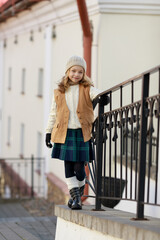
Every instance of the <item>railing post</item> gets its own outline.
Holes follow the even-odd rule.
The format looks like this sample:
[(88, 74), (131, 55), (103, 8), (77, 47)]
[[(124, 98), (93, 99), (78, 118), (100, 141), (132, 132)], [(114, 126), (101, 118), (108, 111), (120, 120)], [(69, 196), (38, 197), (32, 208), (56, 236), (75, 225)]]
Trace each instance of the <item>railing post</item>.
[(142, 85), (142, 89), (141, 108), (141, 114), (140, 131), (140, 135), (139, 162), (139, 167), (138, 184), (138, 188), (137, 215), (137, 219), (144, 219), (144, 203), (145, 183), (146, 162), (146, 145), (147, 127), (147, 118), (148, 120), (147, 113), (147, 109), (148, 111), (146, 100), (149, 94), (149, 73), (148, 73), (143, 76)]
[(34, 198), (34, 157), (35, 156), (31, 155), (31, 197)]
[(98, 112), (98, 121), (97, 138), (97, 142), (96, 157), (97, 161), (96, 176), (96, 210), (100, 210), (101, 208), (101, 199), (99, 197), (101, 196), (102, 180), (102, 162), (103, 144), (103, 133), (101, 119), (102, 121), (102, 115), (104, 112), (104, 104), (102, 102), (101, 96), (99, 97)]

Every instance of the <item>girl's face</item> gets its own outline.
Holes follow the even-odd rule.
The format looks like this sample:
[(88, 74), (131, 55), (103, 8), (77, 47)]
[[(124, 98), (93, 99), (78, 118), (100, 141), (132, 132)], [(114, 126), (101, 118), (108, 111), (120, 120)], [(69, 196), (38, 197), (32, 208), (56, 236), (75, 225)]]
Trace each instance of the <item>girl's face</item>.
[(76, 84), (80, 82), (79, 81), (83, 78), (84, 73), (84, 69), (80, 66), (76, 65), (76, 66), (71, 67), (69, 70), (68, 76), (71, 81)]

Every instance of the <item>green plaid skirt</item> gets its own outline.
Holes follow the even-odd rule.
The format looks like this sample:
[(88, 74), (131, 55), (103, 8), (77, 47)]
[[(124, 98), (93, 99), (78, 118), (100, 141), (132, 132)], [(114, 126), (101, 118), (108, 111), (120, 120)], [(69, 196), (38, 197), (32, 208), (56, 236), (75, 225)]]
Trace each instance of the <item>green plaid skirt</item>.
[(66, 161), (81, 162), (79, 161), (87, 162), (91, 161), (95, 159), (94, 154), (93, 148), (90, 140), (86, 142), (84, 142), (81, 128), (77, 129), (68, 129), (67, 132), (66, 140), (64, 144), (58, 143), (54, 143), (51, 156), (53, 158), (55, 158)]

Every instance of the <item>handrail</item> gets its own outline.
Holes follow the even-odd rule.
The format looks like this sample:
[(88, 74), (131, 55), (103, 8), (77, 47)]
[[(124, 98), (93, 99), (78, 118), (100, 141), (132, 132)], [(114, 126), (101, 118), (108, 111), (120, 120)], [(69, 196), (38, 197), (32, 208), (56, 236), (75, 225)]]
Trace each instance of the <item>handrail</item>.
[[(95, 193), (96, 202), (95, 206), (96, 210), (100, 210), (102, 205), (109, 206), (114, 206), (121, 200), (137, 201), (137, 219), (144, 219), (144, 205), (147, 204), (160, 206), (159, 191), (158, 186), (160, 178), (158, 178), (159, 156), (159, 137), (160, 105), (160, 65), (159, 65), (113, 87), (99, 94), (93, 102), (93, 109), (98, 104), (98, 116), (93, 124), (92, 139), (92, 144), (96, 154), (96, 161), (92, 162), (89, 167), (89, 171), (96, 174), (91, 174), (92, 178), (87, 180), (90, 186)], [(159, 86), (154, 90), (157, 92), (151, 95), (152, 91), (150, 91), (150, 76), (154, 73), (158, 73), (158, 78), (155, 74)], [(129, 99), (124, 99), (123, 92), (124, 87), (129, 85)], [(136, 94), (139, 90), (138, 100), (134, 101), (135, 97), (134, 85), (138, 80), (140, 84), (136, 90)], [(108, 105), (106, 113), (105, 110), (104, 105)], [(155, 183), (153, 184), (150, 178), (154, 179)], [(154, 156), (154, 165), (152, 165), (152, 160)], [(118, 94), (111, 94), (117, 91)], [(114, 106), (113, 104), (115, 100), (116, 104)], [(147, 189), (145, 195), (144, 189)], [(154, 195), (154, 200), (152, 199)]]
[(32, 198), (35, 196), (45, 197), (44, 175), (45, 177), (45, 158), (35, 157), (32, 155), (31, 157), (19, 158), (16, 157), (0, 158), (0, 198), (9, 198), (13, 199), (22, 198)]
[(149, 73), (151, 74), (152, 72), (152, 74), (159, 70), (160, 69), (160, 65), (157, 66), (153, 68), (151, 68), (151, 69), (141, 73), (142, 74), (140, 74), (128, 79), (128, 80), (121, 82), (123, 83), (118, 84), (111, 88), (102, 92), (99, 94), (98, 94), (96, 98), (98, 98), (100, 96), (108, 94), (111, 92), (113, 92), (117, 90), (121, 87), (123, 87), (127, 85), (133, 81), (136, 81), (143, 77), (145, 75)]

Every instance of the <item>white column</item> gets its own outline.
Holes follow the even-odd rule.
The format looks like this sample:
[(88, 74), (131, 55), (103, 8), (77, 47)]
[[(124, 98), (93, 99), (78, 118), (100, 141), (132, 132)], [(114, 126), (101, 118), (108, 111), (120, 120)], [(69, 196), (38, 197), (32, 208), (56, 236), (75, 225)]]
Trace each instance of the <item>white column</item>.
[(101, 15), (99, 14), (98, 18), (94, 27), (94, 32), (93, 30), (94, 37), (93, 35), (92, 50), (92, 67), (91, 78), (93, 82), (95, 87), (98, 88), (100, 84), (99, 81), (98, 77), (98, 73), (99, 61), (98, 62), (99, 54), (99, 48), (98, 50), (99, 44), (99, 39), (100, 29), (101, 19)]
[[(51, 68), (52, 70), (52, 26), (47, 26), (45, 32), (45, 62), (44, 81), (44, 138), (45, 136), (45, 131), (47, 124), (49, 113), (51, 105), (51, 82), (52, 76), (51, 78), (52, 73)], [(51, 149), (47, 148), (45, 144), (43, 144), (44, 148), (43, 149), (43, 155), (45, 158), (45, 173), (48, 173), (49, 171), (49, 163), (51, 156), (50, 158), (51, 153)], [(47, 193), (47, 183), (45, 180), (45, 187), (46, 185), (45, 192), (45, 196)]]
[(2, 149), (2, 115), (3, 111), (2, 113), (3, 109), (2, 110), (3, 103), (3, 76), (4, 78), (3, 73), (3, 60), (4, 62), (3, 53), (4, 49), (3, 48), (3, 40), (0, 40), (0, 157), (2, 157), (2, 152), (3, 154)]

